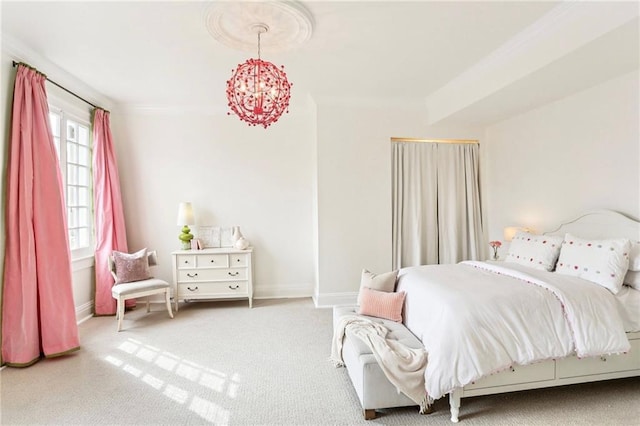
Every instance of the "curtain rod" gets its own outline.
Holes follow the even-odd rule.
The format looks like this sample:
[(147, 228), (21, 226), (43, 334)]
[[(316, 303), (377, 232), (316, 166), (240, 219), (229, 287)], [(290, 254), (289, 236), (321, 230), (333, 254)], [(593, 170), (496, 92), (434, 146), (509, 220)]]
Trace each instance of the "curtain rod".
[(451, 139), (429, 139), (411, 138), (391, 137), (391, 142), (415, 142), (438, 143), (442, 143), (463, 144), (480, 144), (477, 140)]
[[(95, 108), (104, 109), (95, 105), (73, 92), (62, 86), (54, 81), (45, 76), (45, 79), (54, 85), (79, 99)], [(20, 63), (15, 61), (13, 61), (13, 67), (17, 67)], [(33, 68), (26, 64), (22, 63), (24, 65), (28, 67)]]

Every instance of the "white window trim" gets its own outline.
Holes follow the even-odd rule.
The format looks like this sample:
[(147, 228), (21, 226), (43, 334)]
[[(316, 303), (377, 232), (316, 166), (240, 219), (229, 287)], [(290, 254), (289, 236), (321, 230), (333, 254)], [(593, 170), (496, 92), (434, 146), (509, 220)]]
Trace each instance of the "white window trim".
[[(87, 126), (89, 133), (89, 178), (90, 184), (89, 199), (90, 220), (91, 224), (90, 229), (90, 245), (86, 247), (71, 250), (70, 253), (73, 270), (83, 269), (91, 265), (87, 263), (90, 258), (93, 265), (93, 258), (95, 254), (95, 229), (94, 216), (93, 193), (92, 160), (93, 147), (91, 133), (91, 111), (88, 109), (84, 109), (60, 97), (48, 95), (49, 111), (62, 115), (62, 120), (71, 120), (83, 125)], [(67, 189), (66, 184), (67, 178), (66, 171), (61, 171), (61, 175), (63, 183), (63, 194), (66, 201)], [(61, 145), (60, 155), (66, 157), (66, 150), (63, 150)], [(68, 225), (66, 225), (66, 230), (68, 233)], [(68, 215), (65, 210), (65, 217)]]

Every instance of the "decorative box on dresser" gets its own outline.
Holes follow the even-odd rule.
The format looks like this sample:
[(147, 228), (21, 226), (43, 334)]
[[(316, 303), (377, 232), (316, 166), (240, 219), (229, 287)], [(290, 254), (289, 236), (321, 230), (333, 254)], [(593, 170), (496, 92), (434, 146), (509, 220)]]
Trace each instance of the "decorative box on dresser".
[(249, 301), (249, 307), (252, 307), (253, 290), (252, 285), (252, 248), (241, 250), (230, 248), (208, 248), (201, 250), (181, 250), (172, 252), (175, 311), (178, 311), (178, 301), (190, 300), (242, 299), (246, 297)]

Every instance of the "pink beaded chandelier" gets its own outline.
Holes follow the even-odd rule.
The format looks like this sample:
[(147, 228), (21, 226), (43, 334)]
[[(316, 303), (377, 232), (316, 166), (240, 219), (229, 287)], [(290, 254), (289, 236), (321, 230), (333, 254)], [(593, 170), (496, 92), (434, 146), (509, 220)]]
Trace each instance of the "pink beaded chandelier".
[(260, 59), (260, 35), (268, 31), (268, 27), (262, 23), (254, 26), (258, 36), (258, 59), (249, 59), (232, 71), (232, 77), (227, 82), (226, 92), (228, 101), (228, 105), (231, 110), (228, 114), (235, 113), (241, 120), (246, 122), (251, 126), (261, 125), (266, 128), (278, 120), (283, 113), (288, 111), (291, 83), (289, 83), (283, 65), (279, 68), (271, 63)]

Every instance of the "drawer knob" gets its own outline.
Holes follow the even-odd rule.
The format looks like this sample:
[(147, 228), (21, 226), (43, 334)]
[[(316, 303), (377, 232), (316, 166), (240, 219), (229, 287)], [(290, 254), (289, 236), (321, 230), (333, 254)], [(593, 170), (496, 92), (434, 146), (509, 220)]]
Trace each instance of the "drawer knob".
[(210, 260), (211, 263), (215, 263), (215, 260), (213, 259)]
[(192, 274), (188, 273), (187, 272), (187, 276), (191, 278), (197, 277), (199, 275), (196, 273)]
[(600, 360), (604, 362), (608, 361), (607, 360), (606, 356), (600, 356)]
[(184, 263), (187, 264), (190, 262), (187, 260), (185, 260)]
[(239, 272), (235, 271), (237, 272), (228, 272), (228, 275), (235, 277), (235, 276), (239, 275)]
[(241, 261), (239, 258), (235, 260), (238, 262), (242, 262)]
[(194, 292), (192, 291), (197, 291), (198, 289), (197, 285), (196, 287), (192, 288), (191, 287), (187, 287), (188, 290)]
[(233, 286), (229, 285), (228, 288), (232, 290), (235, 290), (239, 288), (239, 285)]
[(513, 366), (510, 366), (510, 370), (511, 372), (515, 372), (515, 370)]

